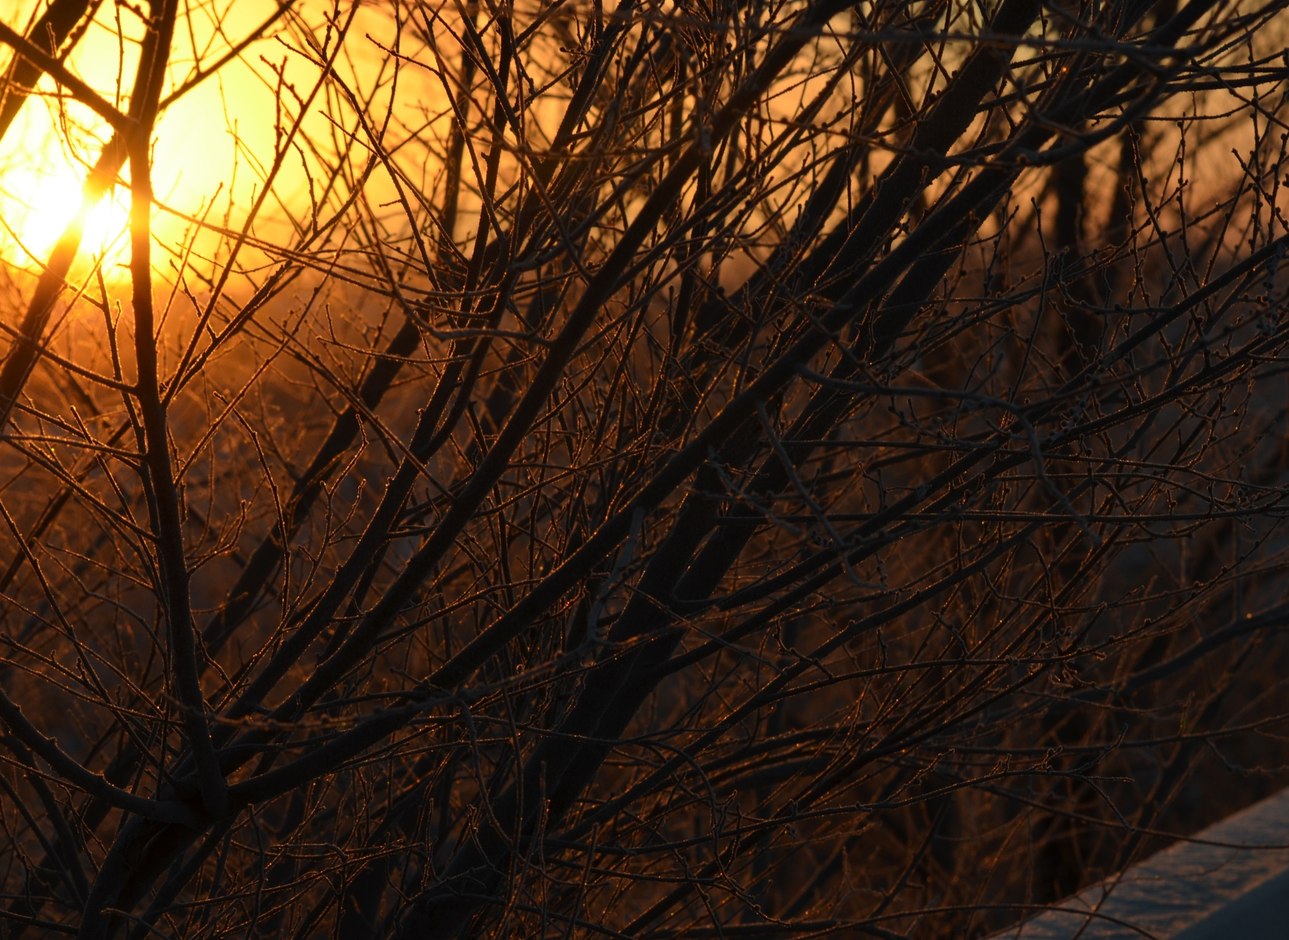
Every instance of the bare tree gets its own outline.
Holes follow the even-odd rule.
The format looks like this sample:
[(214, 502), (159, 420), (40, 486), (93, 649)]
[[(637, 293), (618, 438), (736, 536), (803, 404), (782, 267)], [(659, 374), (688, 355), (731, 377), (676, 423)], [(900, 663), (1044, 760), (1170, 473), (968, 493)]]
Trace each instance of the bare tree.
[[(1286, 16), (1282, 2), (841, 2), (422, 3), (53, 2), (10, 5), (0, 35), (10, 53), (0, 114), (5, 179), (41, 155), (17, 136), (39, 128), (79, 162), (84, 199), (43, 255), (10, 213), (0, 378), (2, 928), (7, 935), (148, 936), (961, 936), (999, 927), (1284, 782), (1286, 418)], [(85, 215), (116, 192), (129, 194), (128, 252), (88, 239)], [(221, 127), (229, 158), (197, 152), (174, 127)]]

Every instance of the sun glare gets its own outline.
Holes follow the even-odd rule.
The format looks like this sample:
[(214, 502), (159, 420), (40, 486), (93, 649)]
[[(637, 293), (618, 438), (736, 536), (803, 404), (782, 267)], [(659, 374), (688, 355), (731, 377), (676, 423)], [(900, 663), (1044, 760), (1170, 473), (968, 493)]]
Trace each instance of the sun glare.
[[(271, 33), (224, 62), (225, 44), (256, 33), (266, 16), (262, 0), (224, 0), (216, 15), (203, 4), (192, 4), (180, 33), (185, 37), (171, 64), (167, 90), (182, 86), (183, 94), (168, 102), (151, 132), (153, 270), (168, 276), (182, 245), (184, 260), (220, 257), (227, 232), (243, 227), (252, 236), (238, 246), (238, 263), (253, 267), (285, 237), (316, 212), (319, 181), (312, 173), (310, 149), (334, 144), (347, 160), (362, 161), (362, 149), (336, 133), (335, 118), (319, 101), (305, 106), (303, 95), (317, 79), (317, 64), (309, 54), (284, 54), (276, 44), (271, 58), (261, 54), (257, 43), (274, 44)], [(95, 264), (107, 277), (126, 277), (130, 253), (128, 184), (121, 184), (82, 218), (83, 184), (113, 133), (107, 121), (46, 74), (22, 103), (10, 126), (0, 129), (0, 264), (30, 272), (40, 271), (62, 234), (79, 221), (83, 233), (73, 271), (82, 274)], [(103, 3), (62, 63), (107, 102), (124, 109), (146, 26), (134, 9)], [(336, 65), (354, 88), (384, 72), (388, 57), (382, 49), (397, 41), (396, 19), (366, 8), (353, 35), (383, 38), (360, 43)], [(293, 142), (288, 159), (278, 159), (283, 130), (298, 119), (303, 146)], [(13, 54), (0, 47), (0, 73)], [(129, 162), (120, 171), (129, 179)]]
[(27, 149), (27, 153), (45, 153), (45, 159), (7, 170), (0, 185), (0, 199), (3, 203), (5, 254), (17, 264), (41, 262), (70, 225), (79, 225), (81, 232), (80, 255), (110, 270), (128, 262), (128, 196), (119, 185), (86, 212), (83, 205), (83, 173), (78, 173), (59, 151), (56, 141), (48, 141), (44, 147)]
[(128, 194), (118, 185), (87, 212), (83, 211), (84, 184), (90, 163), (97, 157), (110, 132), (104, 123), (81, 106), (57, 98), (55, 85), (46, 77), (17, 113), (0, 146), (0, 254), (8, 263), (28, 269), (44, 263), (56, 242), (70, 226), (78, 225), (81, 231), (80, 260), (99, 264), (110, 272), (128, 261)]

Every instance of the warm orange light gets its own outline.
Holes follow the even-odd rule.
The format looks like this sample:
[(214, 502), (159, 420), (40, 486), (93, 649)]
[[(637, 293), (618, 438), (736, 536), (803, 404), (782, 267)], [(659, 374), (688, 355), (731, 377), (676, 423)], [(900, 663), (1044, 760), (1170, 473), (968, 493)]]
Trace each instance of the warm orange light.
[[(331, 165), (350, 164), (349, 177), (362, 176), (364, 192), (375, 206), (396, 205), (396, 191), (384, 172), (365, 176), (371, 143), (340, 97), (318, 87), (332, 83), (319, 64), (340, 42), (330, 22), (330, 4), (303, 0), (266, 28), (273, 5), (257, 0), (220, 0), (211, 4), (190, 4), (176, 32), (162, 98), (166, 105), (149, 131), (153, 201), (150, 218), (154, 273), (168, 278), (178, 263), (233, 263), (238, 269), (253, 270), (346, 196), (342, 186), (328, 182)], [(0, 137), (0, 264), (38, 271), (65, 230), (80, 218), (85, 180), (113, 133), (109, 122), (46, 74)], [(107, 103), (126, 110), (146, 26), (136, 6), (102, 4), (62, 63)], [(372, 128), (390, 127), (385, 145), (396, 163), (405, 133), (399, 121), (374, 120), (394, 87), (388, 50), (400, 43), (399, 20), (380, 6), (361, 5), (330, 68), (357, 99), (372, 101), (366, 116)], [(126, 277), (130, 251), (128, 184), (121, 184), (82, 220), (83, 236), (73, 274), (81, 277), (95, 262), (108, 277)], [(415, 79), (435, 93), (435, 79), (407, 66), (399, 90)], [(423, 155), (408, 147), (411, 179), (426, 171)], [(452, 112), (438, 101), (429, 110), (446, 123)], [(0, 44), (0, 73), (14, 54)], [(6, 23), (24, 23), (35, 16), (4, 15)], [(236, 243), (235, 260), (222, 253)], [(236, 47), (241, 53), (225, 61), (226, 53)]]
[(110, 270), (128, 262), (128, 197), (119, 186), (86, 211), (83, 202), (85, 171), (72, 165), (60, 151), (56, 140), (27, 143), (26, 153), (40, 153), (44, 158), (8, 168), (0, 177), (0, 216), (4, 220), (3, 252), (7, 259), (22, 266), (43, 262), (56, 242), (71, 225), (79, 226), (81, 233), (81, 256)]
[[(0, 140), (0, 255), (6, 263), (29, 269), (46, 262), (53, 246), (70, 226), (79, 225), (82, 235), (80, 259), (101, 264), (108, 272), (128, 261), (128, 195), (118, 186), (88, 212), (83, 212), (84, 186), (91, 164), (97, 160), (112, 132), (105, 122), (86, 107), (65, 95), (47, 75), (29, 95)], [(98, 53), (102, 61), (109, 62), (104, 53)]]

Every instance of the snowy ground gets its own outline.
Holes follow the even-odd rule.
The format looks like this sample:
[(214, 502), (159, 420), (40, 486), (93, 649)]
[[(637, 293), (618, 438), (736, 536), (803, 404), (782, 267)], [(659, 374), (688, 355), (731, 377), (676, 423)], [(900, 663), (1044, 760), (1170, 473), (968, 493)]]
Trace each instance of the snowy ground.
[(1138, 866), (1062, 902), (1041, 915), (997, 936), (1022, 940), (1065, 940), (1076, 937), (1100, 940), (1154, 937), (1188, 940), (1283, 940), (1289, 936), (1289, 790), (1279, 793), (1163, 851)]

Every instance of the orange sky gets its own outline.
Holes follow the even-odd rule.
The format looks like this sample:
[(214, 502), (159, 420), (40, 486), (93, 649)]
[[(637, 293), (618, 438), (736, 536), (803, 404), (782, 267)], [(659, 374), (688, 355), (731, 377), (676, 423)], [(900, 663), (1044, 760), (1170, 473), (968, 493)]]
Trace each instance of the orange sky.
[[(298, 5), (300, 20), (279, 22), (279, 28), (290, 30), (290, 42), (267, 39), (256, 43), (169, 105), (154, 134), (154, 231), (162, 244), (181, 242), (192, 223), (184, 217), (203, 214), (214, 223), (238, 225), (263, 188), (280, 126), (295, 116), (294, 96), (308, 94), (319, 70), (298, 53), (303, 23), (321, 24), (322, 5), (312, 1)], [(85, 106), (57, 94), (58, 86), (46, 76), (0, 143), (0, 255), (7, 264), (34, 270), (78, 211), (84, 174), (110, 135), (107, 124)], [(211, 67), (233, 45), (254, 32), (272, 11), (272, 6), (256, 0), (217, 0), (213, 3), (189, 5), (190, 14), (176, 31), (170, 66), (170, 91)], [(102, 4), (95, 20), (66, 62), (69, 68), (106, 98), (124, 108), (136, 61), (142, 27), (135, 14), (118, 4)], [(112, 204), (103, 205), (86, 224), (82, 254), (105, 255), (104, 270), (109, 274), (126, 260), (125, 226), (128, 196), (122, 187)], [(304, 201), (310, 170), (302, 151), (291, 154), (274, 177), (274, 194), (257, 224), (270, 226), (283, 215), (282, 206)], [(338, 63), (342, 76), (371, 66), (371, 57), (384, 57), (370, 40), (389, 33), (390, 23), (380, 14), (363, 14), (346, 41), (347, 56), (358, 61)], [(0, 0), (0, 18), (14, 29), (25, 32), (38, 3)], [(322, 114), (325, 99), (318, 98), (305, 125), (316, 138), (325, 140), (331, 130)], [(279, 97), (288, 104), (285, 113), (278, 110)]]

